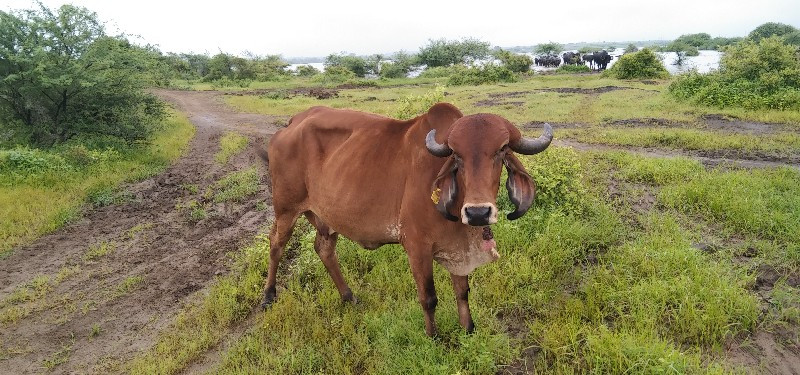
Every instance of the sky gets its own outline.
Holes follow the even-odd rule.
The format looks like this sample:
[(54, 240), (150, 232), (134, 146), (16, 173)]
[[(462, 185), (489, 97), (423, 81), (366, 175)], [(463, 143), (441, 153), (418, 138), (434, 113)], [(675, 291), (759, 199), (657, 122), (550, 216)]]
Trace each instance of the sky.
[[(526, 46), (553, 41), (560, 43), (671, 39), (687, 33), (706, 32), (714, 36), (743, 36), (760, 24), (772, 21), (800, 27), (800, 3), (796, 0), (727, 0), (674, 0), (668, 1), (630, 0), (581, 1), (575, 0), (515, 1), (497, 0), (480, 2), (419, 0), (377, 1), (330, 0), (326, 1), (249, 1), (91, 0), (42, 0), (47, 7), (55, 8), (66, 3), (85, 7), (97, 13), (110, 33), (123, 32), (137, 37), (134, 41), (156, 45), (164, 52), (225, 53), (242, 54), (245, 50), (259, 55), (280, 54), (287, 58), (321, 56), (342, 52), (364, 55), (399, 51), (416, 52), (431, 39), (474, 37), (501, 47)], [(6, 11), (36, 7), (32, 0), (1, 0), (0, 9)]]

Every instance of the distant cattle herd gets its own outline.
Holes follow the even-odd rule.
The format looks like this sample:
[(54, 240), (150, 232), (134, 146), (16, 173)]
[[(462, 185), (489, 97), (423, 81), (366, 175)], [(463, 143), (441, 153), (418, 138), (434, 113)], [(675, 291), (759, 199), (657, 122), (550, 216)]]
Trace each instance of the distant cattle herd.
[(547, 67), (559, 67), (562, 63), (565, 65), (587, 65), (593, 69), (602, 70), (606, 69), (608, 64), (613, 58), (606, 50), (593, 52), (581, 55), (582, 54), (575, 52), (565, 52), (560, 56), (553, 54), (539, 55), (534, 58), (534, 62), (536, 66)]

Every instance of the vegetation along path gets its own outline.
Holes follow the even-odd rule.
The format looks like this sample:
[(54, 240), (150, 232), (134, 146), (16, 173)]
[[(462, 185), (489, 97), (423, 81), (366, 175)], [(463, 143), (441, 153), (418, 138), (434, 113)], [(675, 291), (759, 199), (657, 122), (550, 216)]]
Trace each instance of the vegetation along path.
[(276, 117), (235, 113), (219, 101), (218, 93), (178, 91), (157, 91), (158, 95), (189, 115), (197, 130), (186, 154), (161, 174), (126, 187), (120, 194), (124, 202), (88, 211), (83, 218), (14, 251), (11, 255), (1, 260), (4, 271), (0, 274), (0, 357), (3, 361), (0, 372), (37, 373), (49, 369), (65, 373), (103, 372), (116, 367), (139, 351), (151, 347), (159, 331), (174, 320), (174, 314), (191, 299), (193, 292), (203, 289), (215, 276), (226, 272), (228, 261), (226, 254), (252, 238), (271, 216), (264, 166), (256, 154), (254, 146), (277, 131)]

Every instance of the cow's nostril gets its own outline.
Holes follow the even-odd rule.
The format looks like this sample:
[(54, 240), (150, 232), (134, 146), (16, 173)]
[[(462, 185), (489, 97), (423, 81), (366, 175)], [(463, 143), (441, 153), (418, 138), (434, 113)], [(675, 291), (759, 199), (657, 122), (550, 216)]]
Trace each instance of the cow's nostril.
[(465, 210), (467, 217), (470, 221), (476, 220), (483, 221), (488, 219), (491, 213), (491, 207), (481, 206), (474, 206), (472, 207), (467, 207)]

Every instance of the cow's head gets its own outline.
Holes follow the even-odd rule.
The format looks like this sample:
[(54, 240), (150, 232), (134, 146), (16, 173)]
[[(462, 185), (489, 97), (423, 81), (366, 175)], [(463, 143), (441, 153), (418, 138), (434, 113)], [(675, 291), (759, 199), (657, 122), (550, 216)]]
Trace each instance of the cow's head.
[(475, 226), (486, 226), (497, 222), (498, 209), (496, 203), (502, 166), (507, 167), (508, 179), (506, 185), (510, 199), (516, 209), (506, 217), (511, 220), (519, 218), (530, 208), (535, 196), (535, 184), (514, 153), (530, 155), (544, 151), (549, 145), (552, 139), (552, 129), (549, 124), (544, 124), (544, 135), (534, 139), (524, 138), (516, 127), (507, 120), (499, 116), (491, 114), (477, 114), (459, 118), (449, 129), (445, 143), (439, 144), (436, 140), (436, 129), (431, 130), (426, 136), (426, 145), (429, 152), (436, 157), (449, 157), (434, 182), (432, 197), (439, 212), (449, 220), (458, 222), (459, 218), (451, 214), (450, 210), (457, 198), (460, 190), (463, 190), (463, 204), (460, 210), (460, 222)]

